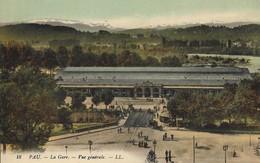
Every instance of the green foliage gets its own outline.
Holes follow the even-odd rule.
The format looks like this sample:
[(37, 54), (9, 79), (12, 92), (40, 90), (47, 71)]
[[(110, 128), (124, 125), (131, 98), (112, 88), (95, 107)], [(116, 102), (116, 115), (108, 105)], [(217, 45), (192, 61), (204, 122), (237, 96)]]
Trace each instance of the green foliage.
[(153, 57), (149, 56), (143, 61), (143, 66), (152, 67), (159, 67), (160, 65), (159, 61), (157, 61), (159, 60)]
[(21, 67), (19, 70), (11, 74), (8, 81), (1, 80), (0, 86), (1, 102), (1, 119), (1, 129), (3, 133), (5, 141), (11, 143), (13, 150), (26, 150), (39, 149), (47, 142), (57, 117), (57, 103), (55, 93), (54, 91), (56, 86), (55, 82), (51, 80), (45, 75), (41, 73), (38, 69), (25, 67)]
[(98, 105), (101, 101), (100, 95), (99, 94), (95, 94), (92, 99), (92, 101), (97, 107)]
[(72, 98), (72, 103), (71, 107), (72, 109), (76, 109), (80, 110), (82, 109), (86, 109), (86, 106), (81, 102), (84, 102), (86, 99), (86, 95), (83, 94), (83, 93), (76, 91), (74, 92), (73, 92), (71, 96)]
[(58, 105), (63, 105), (65, 101), (66, 96), (67, 98), (67, 93), (65, 88), (57, 87), (56, 87), (54, 91), (55, 93), (55, 95), (57, 98)]
[(107, 109), (107, 105), (108, 105), (113, 101), (115, 96), (114, 95), (111, 90), (103, 90), (100, 95), (100, 97), (102, 101), (102, 103), (103, 101), (106, 106), (106, 110)]
[(58, 64), (60, 67), (66, 67), (68, 65), (69, 57), (68, 51), (66, 47), (62, 46), (60, 46), (57, 53), (57, 58), (56, 56)]
[(147, 156), (147, 158), (146, 158), (149, 163), (154, 163), (158, 162), (156, 159), (157, 157), (154, 151), (152, 150), (150, 150)]
[(101, 54), (99, 58), (97, 66), (98, 64), (98, 66), (111, 67), (116, 67), (117, 65), (117, 56), (114, 54), (110, 54), (105, 52)]
[(61, 107), (58, 111), (58, 122), (62, 124), (64, 129), (67, 130), (72, 128), (73, 126), (70, 116), (72, 115), (72, 111), (69, 110), (69, 108), (63, 107)]
[(83, 51), (81, 46), (74, 46), (72, 50), (72, 52), (70, 58), (70, 66), (75, 67), (82, 65), (83, 64), (81, 64), (84, 59), (83, 57), (84, 57)]
[(49, 69), (49, 70), (53, 69), (58, 65), (56, 57), (57, 55), (52, 49), (48, 48), (49, 49), (45, 49), (44, 54), (42, 60), (43, 67)]
[(164, 67), (181, 67), (182, 64), (181, 63), (177, 57), (175, 56), (169, 57), (171, 56), (167, 57), (162, 57), (161, 60), (161, 65)]
[(185, 123), (189, 125), (189, 127), (207, 127), (212, 126), (217, 123), (229, 120), (229, 124), (231, 124), (232, 120), (239, 121), (244, 118), (246, 126), (247, 122), (247, 118), (253, 120), (256, 124), (259, 123), (259, 111), (256, 110), (259, 105), (259, 83), (258, 79), (256, 79), (252, 81), (241, 81), (240, 85), (234, 84), (226, 84), (224, 89), (220, 94), (214, 95), (204, 93), (193, 93), (186, 91), (180, 91), (176, 92), (172, 98), (168, 101), (167, 106), (168, 110), (176, 117), (182, 117)]
[(125, 50), (120, 54), (118, 55), (117, 64), (117, 66), (122, 67), (135, 67), (135, 66), (137, 67), (142, 65), (142, 59), (138, 54), (134, 52), (130, 52), (129, 50)]
[(179, 92), (175, 93), (173, 97), (168, 101), (167, 106), (167, 107), (172, 114), (176, 117), (181, 117), (185, 120), (188, 112), (188, 106), (189, 108), (188, 101), (192, 101), (192, 94), (188, 91), (177, 91)]

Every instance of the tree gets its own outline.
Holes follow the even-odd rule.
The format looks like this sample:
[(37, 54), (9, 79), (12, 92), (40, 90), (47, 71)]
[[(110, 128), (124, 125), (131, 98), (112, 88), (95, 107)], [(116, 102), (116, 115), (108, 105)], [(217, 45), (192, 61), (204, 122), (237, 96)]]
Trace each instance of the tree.
[(10, 45), (6, 47), (6, 53), (4, 55), (4, 66), (7, 70), (12, 71), (14, 71), (19, 64), (20, 50), (18, 46), (19, 45)]
[(8, 133), (12, 125), (15, 125), (15, 122), (10, 120), (12, 114), (17, 113), (14, 111), (19, 110), (20, 97), (18, 97), (22, 94), (15, 84), (16, 83), (1, 83), (0, 86), (0, 124), (1, 130), (3, 134), (1, 142), (3, 145), (3, 151), (5, 154), (6, 150), (6, 144), (9, 143), (10, 143), (10, 141)]
[(40, 149), (48, 140), (48, 139), (56, 121), (57, 113), (57, 104), (55, 95), (54, 91), (56, 86), (54, 82), (45, 75), (40, 73), (40, 71), (35, 69), (22, 67), (16, 72), (12, 73), (7, 83), (0, 83), (1, 99), (1, 122), (2, 130), (4, 137), (5, 141), (11, 143), (13, 150), (25, 150)]
[(57, 97), (56, 101), (57, 99), (58, 105), (63, 105), (65, 103), (65, 99), (67, 95), (67, 93), (65, 89), (65, 88), (60, 87), (56, 87), (55, 90), (55, 96)]
[(234, 100), (234, 99), (238, 85), (236, 84), (226, 84), (225, 83), (224, 88), (221, 92), (216, 98), (220, 101), (220, 106), (219, 106), (222, 110), (224, 120), (226, 118), (230, 119), (229, 120), (229, 123), (231, 123), (231, 119), (234, 114), (236, 111), (231, 109), (231, 106)]
[(86, 96), (81, 93), (81, 92), (76, 91), (74, 92), (73, 92), (71, 96), (72, 96), (72, 103), (71, 108), (74, 109), (84, 109), (87, 107), (81, 102), (84, 102), (86, 100)]
[(255, 91), (255, 90), (252, 89), (252, 83), (247, 82), (245, 81), (240, 84), (236, 92), (233, 103), (232, 102), (231, 108), (232, 108), (237, 111), (236, 112), (235, 116), (237, 119), (244, 118), (244, 123), (247, 124), (247, 118), (250, 117), (254, 119), (254, 117), (257, 113), (257, 108), (256, 110), (257, 102), (257, 95)]
[(92, 102), (96, 105), (96, 109), (98, 105), (101, 101), (100, 96), (99, 94), (95, 94), (93, 98), (92, 97)]
[(83, 65), (88, 67), (97, 66), (98, 58), (99, 57), (95, 54), (90, 51), (92, 50), (89, 50), (85, 55), (85, 57)]
[(63, 46), (60, 46), (57, 53), (57, 57), (58, 65), (61, 67), (66, 67), (68, 64), (69, 57), (67, 48)]
[(116, 67), (117, 65), (117, 56), (114, 54), (110, 54), (105, 52), (101, 54), (98, 61), (98, 66), (111, 67)]
[(155, 163), (159, 161), (156, 161), (156, 157), (157, 157), (154, 151), (152, 150), (150, 150), (147, 156), (147, 158), (146, 158), (149, 163)]
[(181, 67), (182, 65), (178, 58), (175, 56), (169, 57), (171, 56), (167, 57), (162, 57), (161, 60), (161, 65), (164, 67)]
[(73, 112), (68, 109), (70, 108), (62, 107), (58, 110), (58, 118), (59, 124), (60, 122), (63, 126), (63, 128), (67, 130), (72, 128), (73, 126), (73, 124), (71, 120), (71, 117), (70, 117), (72, 113)]
[(4, 69), (5, 67), (5, 62), (6, 64), (5, 59), (6, 55), (5, 57), (6, 53), (6, 47), (2, 44), (0, 44), (0, 68)]
[(83, 65), (85, 60), (83, 57), (84, 57), (83, 51), (81, 46), (80, 46), (77, 45), (73, 47), (70, 58), (70, 66), (73, 66), (78, 67)]
[(151, 67), (155, 67), (160, 66), (160, 64), (158, 60), (159, 59), (157, 59), (153, 57), (150, 56), (148, 57), (143, 61), (143, 65), (146, 66)]
[(168, 110), (170, 111), (172, 115), (175, 115), (175, 118), (180, 117), (182, 117), (184, 121), (185, 120), (187, 113), (189, 105), (190, 100), (191, 102), (192, 94), (188, 91), (177, 91), (172, 98), (168, 101), (167, 106)]
[(52, 71), (57, 65), (58, 65), (56, 57), (56, 53), (51, 49), (49, 48), (44, 51), (44, 55), (42, 59), (42, 63), (43, 67), (49, 69), (50, 71), (50, 76)]
[(141, 66), (143, 62), (141, 57), (139, 56), (140, 55), (134, 52), (130, 52), (129, 50), (124, 50), (123, 52), (118, 55), (117, 64), (117, 66), (126, 67), (130, 67)]
[(100, 97), (102, 101), (103, 101), (106, 106), (106, 110), (107, 109), (107, 105), (108, 105), (113, 101), (115, 96), (114, 95), (111, 90), (103, 90), (101, 93)]

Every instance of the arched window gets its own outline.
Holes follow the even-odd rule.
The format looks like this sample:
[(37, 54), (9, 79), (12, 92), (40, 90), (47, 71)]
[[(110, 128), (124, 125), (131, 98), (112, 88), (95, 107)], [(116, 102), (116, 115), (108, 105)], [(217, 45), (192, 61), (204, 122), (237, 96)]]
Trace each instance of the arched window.
[(142, 97), (142, 88), (137, 88), (137, 97)]

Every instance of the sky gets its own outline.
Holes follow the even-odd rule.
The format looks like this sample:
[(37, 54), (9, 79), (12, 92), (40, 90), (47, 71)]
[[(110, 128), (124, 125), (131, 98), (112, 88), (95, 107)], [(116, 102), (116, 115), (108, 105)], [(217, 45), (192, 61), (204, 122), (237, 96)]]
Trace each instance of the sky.
[(164, 25), (177, 25), (201, 23), (201, 24), (210, 23), (246, 22), (253, 22), (260, 23), (260, 0), (0, 0), (0, 23), (7, 23), (22, 22), (38, 20), (57, 19), (74, 21), (98, 23), (107, 23), (115, 27), (131, 28)]

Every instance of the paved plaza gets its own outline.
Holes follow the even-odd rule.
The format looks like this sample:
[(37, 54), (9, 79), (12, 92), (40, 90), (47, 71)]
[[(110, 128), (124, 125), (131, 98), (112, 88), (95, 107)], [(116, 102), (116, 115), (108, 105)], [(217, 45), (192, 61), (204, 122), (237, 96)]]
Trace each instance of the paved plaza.
[[(89, 153), (88, 139), (93, 142), (92, 149), (92, 153), (100, 154), (114, 151), (124, 156), (125, 154), (125, 159), (131, 159), (131, 157), (136, 157), (135, 159), (139, 162), (144, 162), (149, 150), (154, 149), (152, 142), (156, 139), (157, 144), (155, 148), (158, 162), (165, 162), (165, 150), (171, 150), (172, 156), (172, 160), (176, 163), (192, 163), (192, 152), (193, 136), (195, 136), (198, 146), (195, 151), (196, 162), (203, 163), (208, 163), (210, 162), (215, 163), (224, 162), (224, 156), (223, 145), (228, 145), (227, 156), (228, 163), (255, 163), (260, 162), (260, 156), (256, 156), (254, 153), (254, 147), (258, 142), (258, 138), (260, 135), (251, 135), (251, 146), (249, 145), (250, 141), (250, 135), (246, 134), (240, 135), (216, 134), (200, 132), (196, 132), (172, 128), (165, 127), (163, 132), (149, 128), (139, 127), (134, 127), (130, 128), (130, 132), (128, 133), (128, 128), (122, 127), (122, 133), (119, 133), (117, 128), (84, 135), (50, 142), (46, 146), (46, 152), (60, 152), (64, 153), (65, 149), (64, 147), (68, 146), (68, 152)], [(144, 140), (143, 137), (138, 139), (138, 133), (142, 132), (144, 137), (148, 135), (148, 148), (138, 147), (138, 141)], [(166, 132), (168, 136), (168, 140), (163, 141), (162, 137)], [(234, 149), (237, 154), (237, 157), (233, 157)], [(173, 140), (169, 137), (172, 133), (174, 136)], [(135, 140), (135, 145), (133, 145), (132, 140)], [(127, 162), (125, 160), (121, 162)]]
[[(165, 151), (171, 150), (172, 160), (175, 163), (193, 163), (193, 136), (195, 137), (195, 141), (197, 144), (197, 148), (195, 148), (195, 162), (200, 163), (224, 163), (225, 155), (223, 148), (224, 144), (229, 146), (226, 152), (227, 159), (227, 163), (255, 163), (260, 162), (260, 156), (256, 156), (254, 149), (258, 143), (260, 135), (255, 134), (220, 134), (203, 132), (191, 131), (183, 128), (169, 127), (163, 124), (163, 131), (153, 129), (149, 127), (144, 127), (151, 118), (146, 109), (156, 106), (160, 108), (159, 114), (163, 107), (158, 101), (151, 103), (148, 102), (142, 106), (142, 102), (130, 101), (136, 105), (139, 104), (137, 108), (141, 107), (142, 111), (137, 111), (130, 115), (130, 117), (126, 117), (119, 122), (118, 126), (113, 126), (106, 128), (94, 130), (87, 132), (66, 135), (64, 136), (52, 137), (49, 142), (45, 145), (46, 153), (58, 153), (65, 154), (65, 145), (68, 155), (77, 157), (82, 154), (96, 156), (100, 156), (104, 155), (107, 159), (103, 160), (91, 160), (94, 162), (115, 162), (144, 163), (149, 151), (154, 149), (153, 141), (156, 140), (155, 152), (156, 152), (158, 163), (165, 163)], [(148, 143), (148, 148), (138, 147), (138, 143), (143, 141)], [(125, 104), (125, 108), (130, 102), (123, 102), (123, 99), (116, 99), (118, 104)], [(123, 159), (108, 160), (114, 158), (120, 155)], [(89, 139), (93, 142), (90, 153)], [(167, 138), (163, 141), (163, 135), (167, 132)], [(234, 150), (236, 153), (236, 157), (233, 157)], [(148, 137), (148, 141), (144, 140), (147, 135)], [(79, 162), (85, 162), (81, 160), (76, 160)], [(141, 132), (143, 136), (139, 136)], [(171, 135), (173, 135), (173, 139), (171, 139)], [(122, 129), (120, 133), (120, 128)]]

